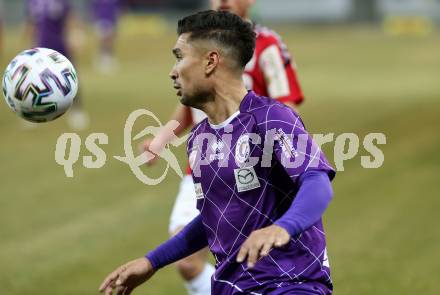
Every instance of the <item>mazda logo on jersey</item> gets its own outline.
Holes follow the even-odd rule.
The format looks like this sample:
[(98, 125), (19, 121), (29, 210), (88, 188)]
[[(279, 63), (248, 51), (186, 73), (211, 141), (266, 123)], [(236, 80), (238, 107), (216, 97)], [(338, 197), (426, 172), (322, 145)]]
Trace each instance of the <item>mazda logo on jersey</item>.
[(238, 179), (239, 183), (244, 184), (248, 184), (254, 180), (254, 176), (252, 172), (248, 169), (244, 168), (239, 170), (237, 176), (238, 174)]
[(255, 171), (254, 167), (248, 167), (246, 168), (242, 168), (234, 169), (234, 173), (236, 181), (236, 184), (238, 192), (242, 192), (254, 189), (260, 187), (260, 183)]

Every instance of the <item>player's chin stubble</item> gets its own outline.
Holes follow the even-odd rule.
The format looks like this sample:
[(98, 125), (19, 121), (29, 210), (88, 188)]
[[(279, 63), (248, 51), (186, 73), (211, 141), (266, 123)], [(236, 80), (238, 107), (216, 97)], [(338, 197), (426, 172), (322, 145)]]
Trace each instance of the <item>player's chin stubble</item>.
[(200, 91), (193, 95), (186, 95), (182, 93), (181, 98), (180, 96), (180, 101), (183, 105), (199, 109), (201, 109), (205, 103), (215, 100), (214, 99), (214, 98), (210, 92), (206, 91)]

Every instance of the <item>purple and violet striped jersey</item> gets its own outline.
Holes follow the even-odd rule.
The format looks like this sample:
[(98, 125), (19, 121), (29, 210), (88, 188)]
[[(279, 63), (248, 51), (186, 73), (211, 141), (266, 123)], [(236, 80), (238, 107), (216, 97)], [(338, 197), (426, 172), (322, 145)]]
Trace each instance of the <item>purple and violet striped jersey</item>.
[(201, 213), (210, 248), (216, 260), (216, 271), (213, 277), (212, 288), (213, 294), (237, 294), (242, 293), (265, 294), (291, 288), (306, 283), (320, 290), (318, 294), (331, 294), (332, 284), (326, 250), (325, 236), (321, 219), (308, 229), (296, 236), (284, 247), (271, 250), (268, 256), (260, 259), (253, 269), (248, 269), (245, 263), (236, 263), (236, 257), (241, 246), (252, 231), (269, 226), (281, 217), (290, 206), (298, 190), (298, 178), (304, 172), (312, 169), (325, 171), (332, 180), (336, 173), (326, 159), (323, 153), (307, 132), (299, 116), (288, 107), (269, 98), (257, 96), (254, 92), (250, 91), (241, 102), (239, 111), (222, 124), (213, 126), (205, 119), (194, 127), (188, 141), (188, 154), (197, 197), (197, 207)]

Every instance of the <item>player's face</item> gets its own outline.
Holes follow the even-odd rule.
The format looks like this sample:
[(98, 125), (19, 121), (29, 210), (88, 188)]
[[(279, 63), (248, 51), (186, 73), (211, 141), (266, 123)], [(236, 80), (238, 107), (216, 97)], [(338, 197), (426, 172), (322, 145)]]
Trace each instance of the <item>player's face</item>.
[(188, 40), (189, 34), (181, 34), (178, 39), (173, 50), (173, 54), (175, 55), (176, 61), (169, 75), (173, 81), (173, 85), (176, 90), (182, 104), (193, 107), (200, 108), (209, 96), (209, 81), (207, 81), (205, 73), (205, 65), (202, 51), (197, 49)]
[(255, 0), (211, 0), (211, 8), (214, 10), (221, 10), (228, 11), (237, 15), (243, 18), (247, 18), (249, 14), (249, 11), (251, 7), (255, 2)]

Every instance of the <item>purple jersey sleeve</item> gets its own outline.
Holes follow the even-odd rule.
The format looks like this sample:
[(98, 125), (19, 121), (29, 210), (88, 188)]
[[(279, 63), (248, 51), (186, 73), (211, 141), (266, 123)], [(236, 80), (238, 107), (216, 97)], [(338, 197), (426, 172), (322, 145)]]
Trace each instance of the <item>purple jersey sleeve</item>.
[(301, 175), (299, 178), (299, 190), (292, 204), (285, 214), (278, 220), (274, 223), (288, 231), (291, 236), (295, 236), (302, 232), (314, 224), (319, 221), (332, 198), (333, 194), (330, 181), (326, 173), (322, 171), (309, 170)]
[(262, 131), (265, 144), (264, 149), (263, 165), (269, 166), (274, 156), (276, 161), (280, 162), (291, 179), (296, 185), (300, 175), (309, 170), (318, 170), (325, 171), (331, 180), (335, 177), (335, 172), (328, 162), (323, 152), (306, 130), (300, 117), (290, 108), (284, 105), (276, 103), (267, 108), (266, 113), (263, 120), (258, 123), (258, 127)]
[(149, 259), (154, 269), (156, 270), (190, 255), (207, 246), (208, 244), (204, 227), (202, 221), (200, 214), (188, 224), (185, 228), (176, 235), (152, 251), (144, 256)]

